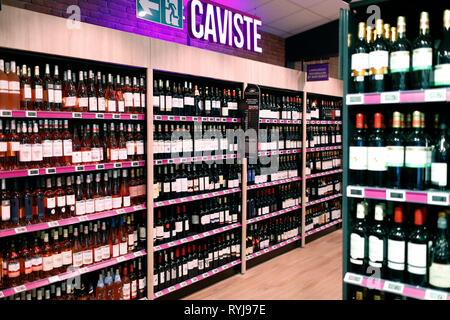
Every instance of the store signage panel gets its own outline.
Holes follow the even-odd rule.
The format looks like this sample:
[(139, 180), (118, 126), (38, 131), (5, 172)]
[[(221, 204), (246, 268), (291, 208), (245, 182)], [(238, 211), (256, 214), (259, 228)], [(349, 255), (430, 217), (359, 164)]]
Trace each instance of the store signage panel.
[(259, 40), (261, 40), (260, 28), (262, 24), (261, 19), (207, 0), (191, 0), (188, 5), (188, 25), (189, 33), (192, 38), (212, 42), (210, 43), (220, 44), (235, 48), (241, 49), (258, 53), (262, 53), (262, 49), (259, 45)]
[(327, 81), (329, 78), (329, 64), (327, 63), (324, 63), (320, 64), (315, 64), (307, 65), (307, 81)]
[(136, 0), (136, 16), (139, 18), (150, 21), (162, 24), (167, 26), (174, 27), (179, 29), (183, 29), (183, 0)]

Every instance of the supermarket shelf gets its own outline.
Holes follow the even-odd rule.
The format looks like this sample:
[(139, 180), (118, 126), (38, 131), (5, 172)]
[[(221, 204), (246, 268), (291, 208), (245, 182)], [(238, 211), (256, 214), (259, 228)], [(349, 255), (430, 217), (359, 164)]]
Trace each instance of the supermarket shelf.
[(368, 288), (392, 293), (400, 295), (407, 297), (419, 299), (424, 300), (450, 300), (450, 294), (442, 291), (430, 289), (417, 286), (413, 286), (408, 284), (369, 277), (353, 273), (347, 272), (344, 277), (344, 282), (350, 284)]
[(123, 168), (136, 167), (140, 167), (145, 166), (145, 161), (127, 161), (125, 162), (119, 162), (99, 164), (74, 166), (58, 167), (49, 168), (29, 169), (6, 171), (0, 172), (0, 179), (10, 178), (14, 178), (32, 176), (44, 175), (55, 174), (62, 174), (76, 172), (84, 172), (100, 170), (116, 169)]
[(307, 120), (306, 124), (313, 124), (311, 125), (317, 124), (315, 125), (320, 125), (329, 124), (327, 125), (334, 124), (340, 124), (344, 123), (342, 121), (322, 120)]
[(342, 197), (342, 193), (341, 193), (326, 197), (316, 200), (309, 202), (306, 205), (306, 207), (314, 205), (320, 203), (324, 202), (337, 198)]
[(158, 160), (154, 160), (154, 165), (179, 164), (184, 163), (190, 163), (206, 161), (211, 161), (229, 159), (235, 159), (240, 158), (240, 154), (226, 154), (228, 155), (206, 156), (190, 157), (180, 158), (164, 159)]
[(21, 234), (38, 231), (75, 224), (88, 221), (92, 221), (96, 220), (115, 216), (140, 211), (146, 209), (146, 205), (139, 205), (135, 206), (108, 211), (76, 217), (54, 221), (25, 226), (8, 229), (0, 230), (0, 238)]
[(333, 170), (322, 172), (316, 174), (308, 175), (307, 174), (306, 179), (310, 179), (314, 178), (319, 177), (330, 175), (338, 173), (342, 173), (344, 171), (341, 169), (336, 169), (338, 170)]
[(178, 240), (163, 244), (156, 246), (154, 246), (154, 252), (177, 246), (194, 241), (200, 239), (201, 239), (230, 230), (240, 227), (241, 227), (241, 223), (237, 223), (229, 225), (220, 228), (205, 232), (191, 236)]
[(301, 153), (301, 150), (303, 149), (289, 149), (287, 150), (267, 151), (262, 151), (258, 152), (258, 156), (267, 156), (285, 154), (294, 154)]
[(342, 222), (344, 220), (340, 219), (338, 219), (334, 221), (320, 227), (310, 231), (306, 232), (305, 233), (305, 237), (310, 236), (316, 233), (329, 228), (333, 226)]
[(248, 255), (247, 256), (247, 260), (250, 260), (275, 250), (282, 247), (299, 240), (301, 239), (301, 236), (297, 236), (289, 239), (265, 249), (259, 251), (255, 253)]
[(110, 113), (80, 112), (73, 112), (51, 111), (36, 111), (14, 110), (0, 110), (0, 117), (25, 118), (50, 119), (87, 119), (118, 120), (145, 120), (145, 115), (143, 114)]
[(240, 123), (241, 119), (240, 118), (218, 117), (212, 117), (190, 116), (179, 116), (159, 115), (154, 115), (153, 118), (154, 121), (166, 121), (187, 122), (210, 122), (231, 123)]
[(183, 288), (193, 284), (199, 281), (207, 278), (214, 275), (226, 270), (237, 265), (241, 263), (241, 259), (239, 259), (232, 262), (197, 276), (170, 287), (162, 290), (154, 294), (154, 299), (156, 299)]
[(153, 204), (155, 208), (166, 206), (194, 201), (199, 200), (211, 198), (224, 195), (240, 192), (242, 190), (239, 188), (233, 188), (235, 189), (230, 189), (209, 193), (208, 193), (192, 196), (169, 200), (157, 202)]
[(325, 151), (332, 150), (338, 150), (342, 149), (342, 145), (337, 145), (339, 146), (322, 147), (314, 148), (307, 148), (307, 150), (306, 150), (308, 153), (311, 152)]
[(361, 105), (388, 104), (411, 103), (418, 103), (450, 101), (450, 88), (440, 88), (438, 89), (415, 90), (403, 91), (395, 91), (379, 93), (355, 94), (348, 94), (346, 97), (346, 105)]
[(271, 182), (263, 183), (259, 184), (251, 185), (247, 187), (247, 190), (251, 190), (256, 189), (273, 186), (283, 184), (298, 181), (302, 180), (301, 179), (301, 177), (293, 177), (295, 178), (284, 179)]
[(250, 219), (247, 220), (247, 224), (250, 224), (268, 219), (272, 217), (278, 216), (290, 212), (300, 209), (301, 209), (301, 206), (299, 205), (291, 207), (278, 211), (261, 216), (260, 216)]
[(73, 269), (75, 270), (65, 272), (58, 275), (46, 278), (11, 288), (5, 289), (0, 292), (0, 298), (6, 297), (25, 291), (27, 291), (45, 286), (57, 282), (62, 281), (87, 273), (95, 271), (115, 265), (125, 261), (131, 260), (146, 255), (146, 250), (142, 250), (132, 253), (130, 253), (120, 257), (104, 261), (91, 265), (87, 267), (79, 268)]
[(302, 122), (302, 120), (286, 120), (276, 119), (260, 118), (260, 123), (271, 124), (301, 124)]
[(385, 200), (403, 202), (409, 202), (425, 204), (445, 206), (450, 206), (450, 192), (448, 191), (427, 190), (423, 191), (417, 191), (402, 189), (393, 189), (355, 186), (351, 185), (347, 187), (347, 197), (356, 198), (364, 198)]

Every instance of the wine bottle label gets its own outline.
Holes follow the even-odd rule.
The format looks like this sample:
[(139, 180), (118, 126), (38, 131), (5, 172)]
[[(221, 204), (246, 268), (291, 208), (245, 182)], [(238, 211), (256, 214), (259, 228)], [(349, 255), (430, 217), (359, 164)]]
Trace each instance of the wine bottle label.
[(125, 148), (120, 148), (119, 151), (119, 160), (127, 160), (128, 152), (127, 154), (127, 149)]
[(20, 276), (20, 263), (18, 262), (10, 262), (8, 263), (7, 272), (9, 278), (15, 278), (19, 276)]
[(405, 166), (411, 168), (425, 168), (427, 165), (428, 152), (428, 148), (426, 147), (415, 147), (407, 146), (405, 150)]
[(96, 112), (98, 110), (97, 105), (98, 105), (97, 102), (97, 97), (89, 97), (88, 99), (89, 111), (92, 112)]
[(80, 97), (82, 98), (78, 98), (78, 104), (79, 108), (88, 108), (89, 104), (89, 98), (87, 97)]
[(433, 55), (432, 48), (419, 48), (413, 50), (412, 66), (412, 70), (414, 71), (423, 70), (430, 70), (432, 69), (432, 65)]
[[(101, 149), (99, 148), (92, 148), (90, 154), (91, 152), (91, 161), (94, 162), (100, 162), (101, 154), (100, 155)], [(83, 162), (85, 162), (84, 160)]]
[(189, 232), (189, 220), (185, 220), (185, 224), (184, 225), (186, 233), (188, 230)]
[[(125, 92), (127, 93), (123, 93), (124, 103), (126, 107), (133, 107), (133, 93), (129, 92)], [(159, 97), (155, 97), (154, 96), (154, 101), (155, 99), (156, 98), (158, 99), (158, 106), (159, 104)]]
[(32, 158), (31, 155), (31, 145), (29, 144), (20, 144), (20, 157), (19, 155), (20, 162), (30, 162)]
[(131, 284), (129, 283), (124, 283), (122, 289), (122, 294), (123, 300), (130, 300), (131, 296)]
[(4, 222), (9, 221), (11, 217), (10, 202), (10, 200), (3, 200), (1, 204), (1, 220)]
[(123, 207), (129, 207), (130, 205), (130, 196), (124, 196), (123, 199)]
[(113, 197), (112, 200), (112, 207), (115, 209), (120, 208), (122, 205), (122, 197), (118, 196), (120, 197)]
[(111, 258), (110, 257), (111, 251), (110, 253), (111, 248), (110, 248), (109, 244), (102, 246), (102, 258), (103, 260), (107, 260)]
[(63, 147), (62, 140), (54, 140), (53, 143), (53, 157), (59, 157), (63, 156)]
[(72, 162), (73, 164), (77, 164), (82, 162), (82, 152), (80, 151), (73, 151), (72, 154)]
[(142, 93), (140, 95), (141, 108), (146, 108), (146, 95)]
[(442, 163), (435, 162), (431, 164), (431, 180), (433, 185), (435, 186), (442, 187), (446, 187), (448, 182), (447, 180), (448, 164), (444, 162)]
[(127, 155), (125, 158), (126, 160), (127, 156), (131, 155), (131, 156), (135, 154), (135, 145), (134, 141), (127, 141), (126, 144), (126, 148)]
[(6, 152), (7, 150), (8, 143), (6, 142), (0, 142), (0, 152)]
[(383, 74), (388, 74), (389, 55), (388, 51), (382, 50), (376, 50), (378, 51), (373, 51), (369, 53), (369, 58), (370, 74), (374, 75)]
[(60, 207), (65, 207), (66, 203), (66, 197), (64, 196), (58, 196), (57, 199), (57, 206)]
[(70, 251), (63, 251), (62, 254), (62, 262), (64, 266), (67, 266), (72, 265), (72, 250), (68, 250)]
[(360, 147), (352, 146), (350, 147), (349, 156), (349, 168), (352, 170), (367, 170), (368, 166), (368, 148), (366, 147)]
[(95, 212), (101, 212), (105, 210), (104, 202), (104, 198), (102, 197), (98, 198), (96, 198), (94, 202), (95, 210)]
[(64, 103), (65, 107), (75, 107), (76, 103), (76, 97), (74, 96), (70, 97), (64, 97)]
[(119, 255), (123, 255), (127, 254), (128, 250), (127, 243), (125, 240), (125, 242), (121, 242), (119, 246)]
[(407, 269), (409, 273), (420, 275), (425, 275), (427, 270), (427, 253), (428, 249), (426, 244), (417, 244), (409, 242), (408, 241), (407, 248), (408, 253), (407, 258)]
[(131, 283), (131, 298), (134, 299), (137, 297), (137, 281), (135, 280), (134, 279)]
[(405, 241), (400, 241), (389, 239), (388, 240), (388, 268), (395, 270), (403, 271), (405, 268), (405, 253), (406, 248)]
[(389, 167), (403, 167), (404, 165), (405, 148), (402, 146), (387, 146), (386, 149), (386, 165)]
[(409, 72), (410, 68), (410, 52), (408, 51), (394, 51), (396, 52), (391, 52), (390, 57), (390, 72), (392, 73), (405, 72)]
[(56, 201), (55, 197), (51, 197), (53, 198), (46, 198), (46, 202), (47, 206), (48, 209), (52, 209), (56, 207)]
[(41, 269), (45, 272), (51, 271), (53, 268), (53, 260), (52, 256), (47, 256), (49, 257), (43, 257), (42, 262), (43, 269)]
[(165, 110), (170, 113), (171, 111), (172, 113), (172, 97), (170, 96), (165, 96)]
[(106, 100), (106, 104), (108, 112), (116, 112), (116, 101), (114, 100)]
[(98, 97), (97, 103), (98, 101), (97, 107), (98, 105), (98, 111), (100, 112), (104, 112), (106, 109), (106, 101), (104, 97)]
[(146, 285), (146, 278), (144, 275), (144, 277), (139, 279), (138, 284), (139, 290), (141, 290), (145, 289)]
[(24, 93), (23, 99), (27, 100), (31, 99), (32, 96), (31, 89), (30, 85), (26, 84), (25, 84), (23, 89)]
[(368, 147), (368, 170), (371, 171), (385, 171), (387, 170), (386, 163), (386, 148), (384, 147)]
[(429, 274), (429, 283), (433, 286), (441, 288), (448, 290), (450, 287), (450, 264), (441, 264), (434, 262), (432, 262), (430, 267)]
[(79, 216), (84, 215), (86, 212), (86, 208), (85, 201), (83, 200), (79, 200), (81, 201), (76, 201), (76, 215)]
[(42, 268), (43, 260), (41, 256), (36, 256), (32, 258), (33, 262), (33, 266), (32, 268), (33, 272), (39, 271), (43, 269)]
[(447, 64), (443, 64), (437, 65), (435, 66), (434, 75), (434, 85), (437, 86), (450, 86), (450, 63), (445, 63)]
[(190, 222), (194, 225), (198, 225), (199, 223), (199, 218), (198, 214), (195, 214), (191, 216), (192, 221)]
[(59, 268), (63, 266), (63, 258), (62, 253), (58, 253), (60, 254), (53, 254), (52, 259), (53, 257), (53, 267), (54, 269)]
[(0, 93), (8, 94), (8, 91), (9, 85), (7, 80), (0, 80)]
[[(160, 106), (160, 96), (158, 96), (154, 95), (153, 98), (153, 107), (155, 108), (159, 108)], [(125, 99), (125, 95), (124, 93), (124, 97)]]
[(384, 240), (380, 239), (375, 236), (369, 236), (369, 258), (371, 262), (378, 263), (383, 261), (384, 259)]
[(43, 153), (42, 144), (33, 144), (31, 147), (31, 161), (39, 161), (39, 162), (43, 160)]
[(124, 101), (119, 100), (117, 103), (118, 103), (117, 106), (118, 112), (124, 112), (125, 110), (125, 108)]
[(134, 107), (136, 108), (140, 108), (141, 104), (139, 103), (141, 102), (140, 99), (140, 94), (138, 91), (137, 93), (133, 93), (133, 97)]
[(85, 201), (85, 208), (86, 212), (84, 213), (89, 214), (95, 212), (95, 203), (94, 199), (89, 199)]

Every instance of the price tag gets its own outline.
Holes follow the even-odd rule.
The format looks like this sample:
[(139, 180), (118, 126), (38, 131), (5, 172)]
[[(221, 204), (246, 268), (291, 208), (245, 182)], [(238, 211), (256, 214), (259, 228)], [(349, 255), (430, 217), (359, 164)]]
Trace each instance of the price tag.
[(168, 121), (173, 121), (174, 119), (174, 117), (172, 116), (168, 116)]
[(137, 161), (135, 161), (131, 163), (132, 167), (136, 167), (139, 166), (139, 162)]
[(84, 171), (85, 169), (85, 167), (83, 166), (76, 166), (75, 169), (76, 172)]
[(198, 198), (198, 196), (192, 196), (193, 201), (194, 200), (197, 200)]
[(347, 189), (347, 195), (348, 197), (359, 198), (364, 198), (364, 187), (348, 186)]
[(156, 160), (156, 165), (161, 165), (162, 164), (162, 160)]
[(169, 200), (169, 204), (175, 204), (176, 202), (176, 200)]
[(254, 253), (257, 255), (255, 256), (260, 256), (262, 254), (259, 252)]
[(27, 232), (27, 228), (25, 227), (18, 227), (14, 229), (16, 234), (19, 234)]
[(86, 216), (80, 216), (82, 217), (78, 217), (78, 219), (81, 223), (82, 222), (88, 221), (88, 217)]
[(37, 112), (35, 111), (26, 111), (26, 117), (37, 117)]
[(228, 121), (227, 118), (221, 118), (221, 122), (227, 122)]
[(57, 221), (51, 221), (53, 222), (49, 222), (48, 225), (50, 227), (55, 227), (59, 226), (59, 222)]
[(160, 246), (155, 246), (154, 249), (154, 251), (158, 251), (162, 249), (161, 248)]
[(104, 114), (102, 113), (96, 113), (96, 119), (104, 119)]
[(53, 276), (49, 278), (49, 282), (51, 283), (58, 282), (59, 280), (59, 276)]
[(125, 212), (125, 210), (123, 209), (118, 209), (117, 212), (119, 214), (124, 214)]
[(218, 196), (218, 192), (213, 192), (212, 195), (214, 196)]
[(202, 234), (203, 237), (207, 237), (211, 234), (209, 232), (205, 232)]
[(184, 238), (179, 241), (183, 244), (189, 241), (185, 238)]
[(213, 121), (218, 122), (220, 122), (220, 118), (218, 117), (216, 117), (216, 119), (215, 117)]
[(385, 92), (381, 93), (381, 103), (399, 103), (400, 101), (400, 92)]
[(135, 257), (139, 257), (144, 255), (144, 252), (140, 251), (136, 252), (135, 252), (134, 256), (135, 254)]
[(345, 278), (344, 276), (344, 281), (348, 283), (359, 285), (361, 285), (363, 280), (363, 278), (362, 276), (350, 273), (346, 273)]
[(386, 199), (390, 201), (405, 201), (406, 199), (406, 192), (402, 190), (394, 190), (396, 189), (390, 190), (388, 189), (386, 193)]
[(131, 116), (131, 120), (138, 120), (138, 115), (132, 114)]
[(234, 267), (238, 262), (237, 261), (233, 261), (232, 264)]
[(221, 268), (224, 270), (230, 267), (228, 266), (230, 265), (225, 265)]
[(12, 112), (10, 111), (2, 111), (1, 115), (3, 116), (1, 117), (10, 117), (12, 116)]
[(104, 168), (104, 164), (97, 164), (96, 167), (97, 170), (103, 170)]
[(169, 287), (168, 290), (170, 292), (176, 291), (174, 290), (176, 289), (172, 286), (173, 287)]
[(270, 252), (269, 251), (269, 249), (267, 247), (265, 250), (264, 248), (264, 253)]
[(194, 283), (198, 281), (198, 279), (199, 278), (195, 277), (191, 279), (192, 283)]
[(83, 274), (89, 272), (89, 269), (86, 267), (80, 269), (80, 274)]
[(170, 242), (169, 244), (168, 242), (168, 247), (171, 247), (175, 245), (175, 243), (174, 242)]
[(217, 272), (218, 274), (218, 269), (214, 269), (213, 271), (212, 269), (212, 273), (216, 274)]
[(171, 164), (175, 161), (172, 159), (168, 159), (168, 163)]
[(25, 285), (21, 285), (21, 286), (14, 287), (14, 289), (15, 293), (19, 293), (25, 291), (26, 291), (26, 287)]
[(425, 90), (425, 101), (427, 102), (446, 101), (446, 89), (429, 89)]
[(233, 118), (232, 121), (233, 122), (237, 122), (237, 118)]
[(447, 300), (448, 294), (444, 292), (430, 289), (426, 289), (425, 294), (425, 299), (428, 300)]
[(55, 174), (56, 172), (56, 168), (46, 168), (46, 174)]
[(448, 206), (449, 204), (449, 194), (436, 192), (428, 192), (427, 195), (427, 203), (430, 204), (437, 205)]
[(220, 230), (219, 229), (215, 229), (214, 231), (213, 229), (213, 234), (216, 234), (220, 232)]
[(112, 117), (113, 115), (113, 119), (120, 119), (121, 118), (120, 114), (113, 114)]
[(39, 175), (39, 169), (32, 169), (28, 170), (28, 176), (34, 176)]
[(200, 238), (199, 235), (194, 235), (193, 238), (195, 240), (199, 239)]
[(346, 99), (347, 105), (363, 104), (364, 102), (364, 95), (362, 94), (350, 94), (346, 96)]
[(184, 163), (182, 162), (187, 162), (187, 159), (185, 158), (181, 158), (181, 162)]
[(158, 292), (154, 295), (158, 298), (162, 296), (162, 292)]
[(122, 163), (114, 163), (114, 168), (122, 168)]
[(203, 278), (205, 278), (209, 277), (209, 274), (208, 273), (204, 273), (203, 275), (202, 273)]
[(119, 263), (125, 261), (125, 257), (123, 256), (121, 256), (117, 258), (117, 260)]
[(154, 118), (156, 120), (160, 120), (163, 118), (161, 116), (157, 115), (155, 115)]
[(182, 288), (186, 286), (188, 284), (184, 281), (180, 283), (180, 287)]

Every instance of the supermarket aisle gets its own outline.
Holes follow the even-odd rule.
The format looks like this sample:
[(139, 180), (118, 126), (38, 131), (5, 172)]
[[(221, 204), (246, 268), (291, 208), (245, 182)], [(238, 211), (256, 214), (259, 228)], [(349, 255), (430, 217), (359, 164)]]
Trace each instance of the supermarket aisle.
[(248, 270), (245, 275), (238, 274), (225, 280), (186, 297), (185, 299), (214, 300), (232, 299), (241, 300), (262, 300), (266, 299), (277, 300), (289, 299), (310, 300), (342, 300), (342, 228), (332, 233), (310, 243), (304, 248), (298, 248)]

